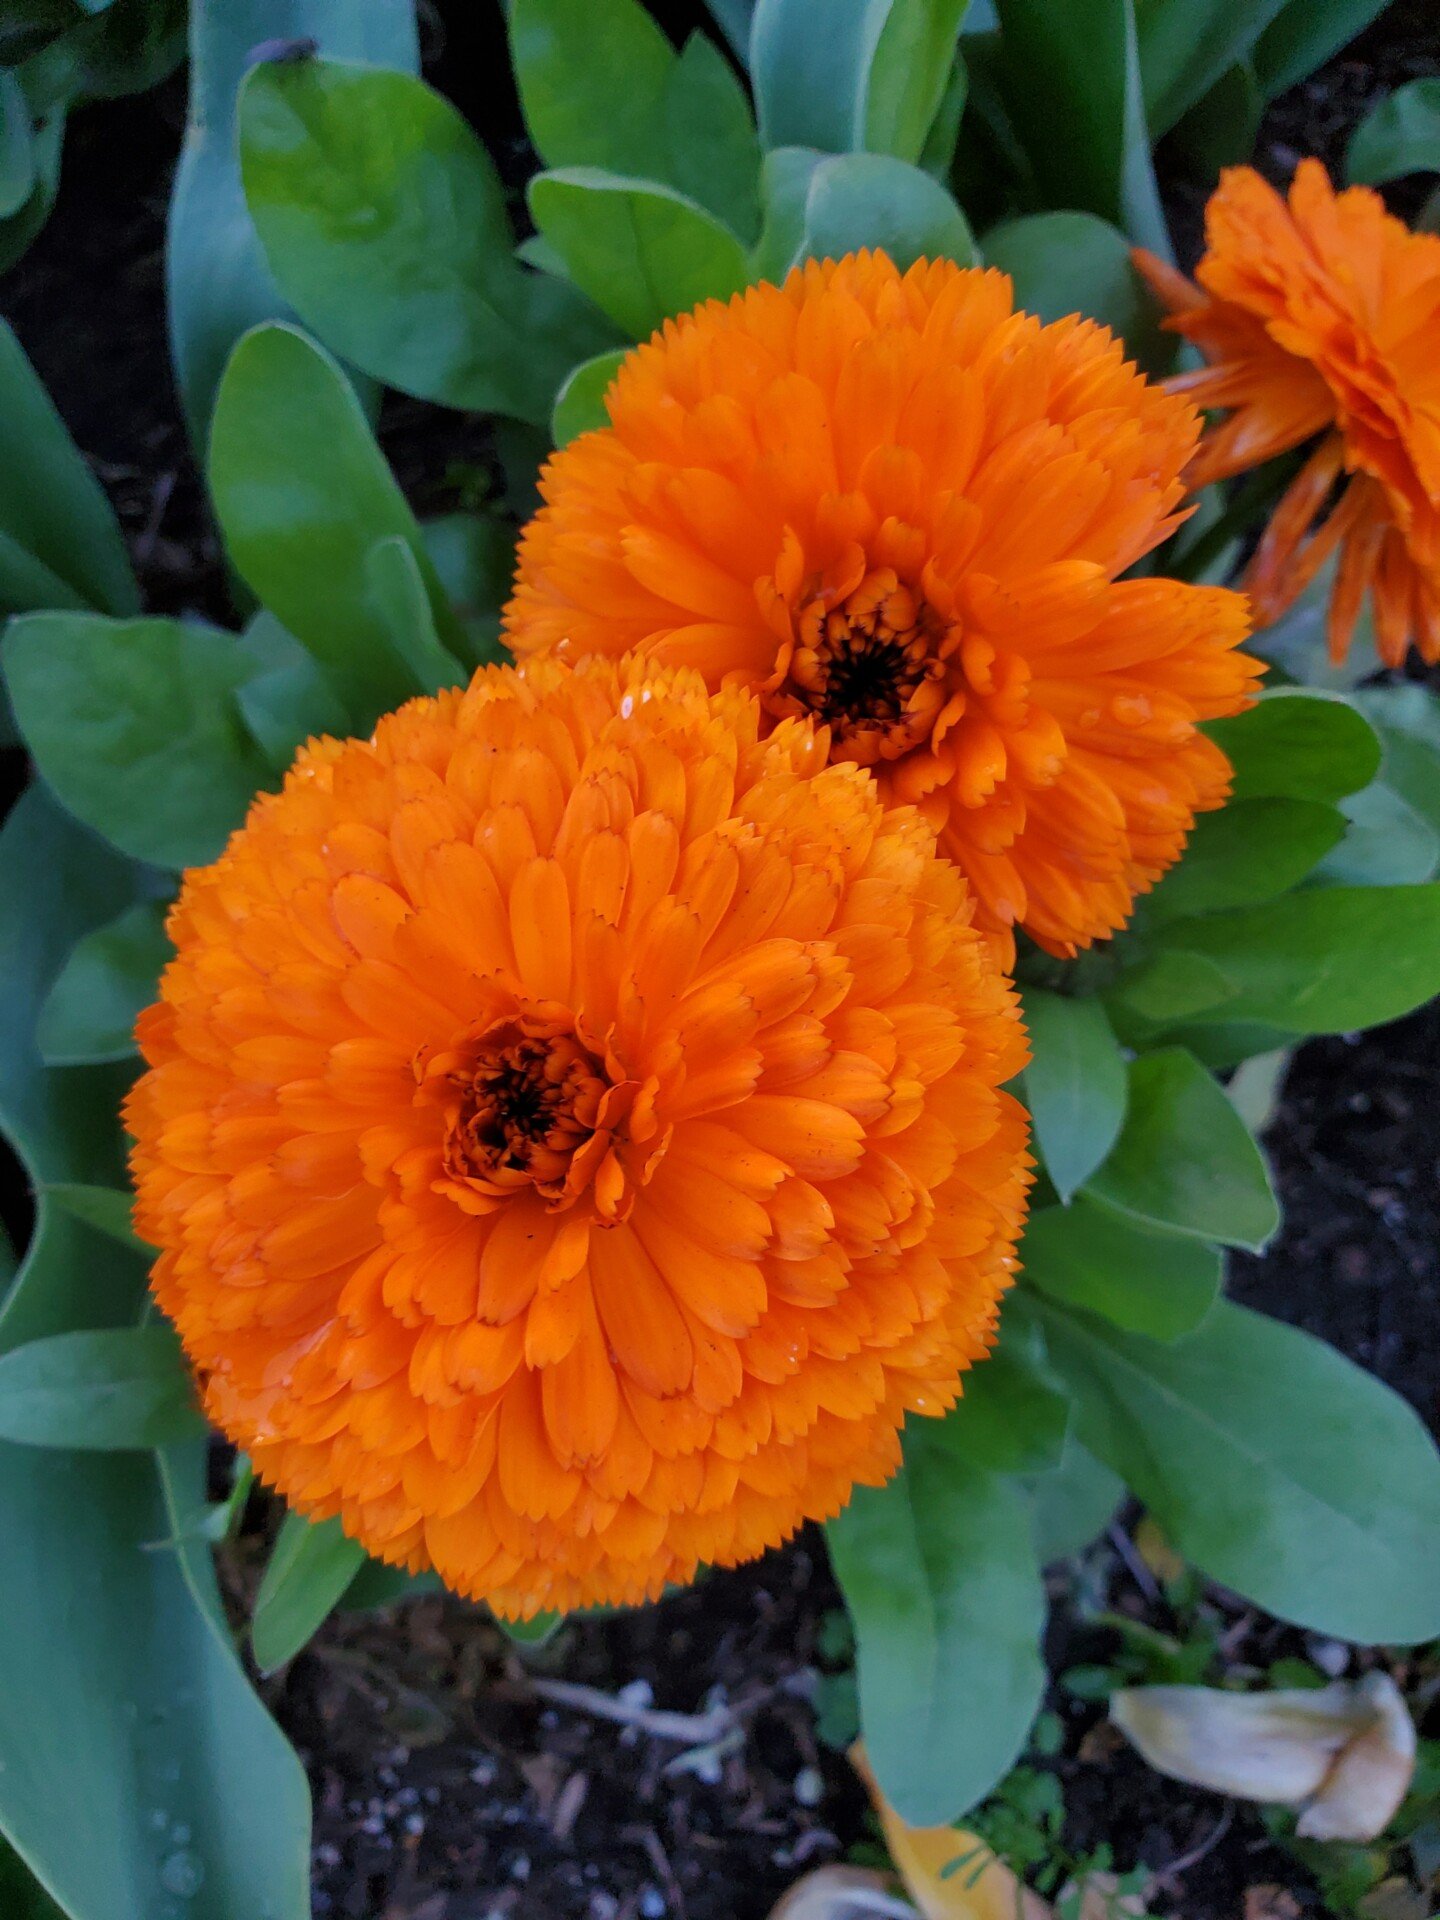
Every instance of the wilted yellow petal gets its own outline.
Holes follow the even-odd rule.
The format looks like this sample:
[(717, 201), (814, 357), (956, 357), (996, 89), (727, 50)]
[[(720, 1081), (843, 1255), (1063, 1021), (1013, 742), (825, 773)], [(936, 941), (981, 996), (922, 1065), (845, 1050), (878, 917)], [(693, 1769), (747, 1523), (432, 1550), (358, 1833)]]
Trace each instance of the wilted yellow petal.
[(924, 1920), (1054, 1920), (1048, 1904), (1020, 1882), (1015, 1874), (975, 1834), (950, 1826), (912, 1829), (887, 1802), (868, 1766), (862, 1743), (856, 1742), (848, 1755), (868, 1789), (881, 1822), (889, 1852)]
[(1244, 1695), (1197, 1687), (1159, 1686), (1123, 1689), (1112, 1698), (1111, 1717), (1153, 1767), (1172, 1777), (1245, 1799), (1306, 1806), (1298, 1829), (1304, 1837), (1367, 1840), (1379, 1833), (1399, 1806), (1413, 1770), (1416, 1736), (1405, 1705), (1389, 1676), (1379, 1672), (1313, 1690), (1282, 1690)]

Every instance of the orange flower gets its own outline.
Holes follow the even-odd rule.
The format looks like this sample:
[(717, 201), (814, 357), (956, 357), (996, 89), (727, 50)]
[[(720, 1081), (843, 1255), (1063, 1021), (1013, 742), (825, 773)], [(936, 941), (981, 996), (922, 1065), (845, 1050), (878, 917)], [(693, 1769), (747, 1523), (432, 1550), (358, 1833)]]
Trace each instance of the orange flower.
[[(1330, 658), (1343, 661), (1367, 592), (1372, 595), (1378, 652), (1386, 665), (1399, 666), (1412, 640), (1427, 661), (1440, 661), (1440, 237), (1409, 232), (1367, 187), (1335, 193), (1321, 163), (1307, 158), (1297, 169), (1287, 203), (1250, 167), (1225, 171), (1206, 211), (1207, 250), (1197, 270), (1198, 287), (1150, 254), (1135, 259), (1172, 315), (1167, 324), (1197, 345), (1210, 365), (1168, 382), (1171, 389), (1230, 416), (1208, 434), (1187, 478), (1199, 488), (1313, 441), (1313, 450), (1272, 517), (1245, 581), (1261, 621), (1272, 622), (1302, 593), (1337, 549), (1339, 558), (1328, 619)], [(1318, 527), (1338, 480), (1342, 489)]]
[(770, 719), (809, 714), (829, 724), (832, 756), (871, 767), (887, 800), (916, 803), (965, 872), (1007, 959), (1013, 922), (1062, 955), (1123, 924), (1134, 899), (1178, 857), (1196, 812), (1222, 803), (1229, 765), (1194, 723), (1244, 706), (1258, 668), (1235, 649), (1247, 630), (1244, 602), (1231, 593), (1158, 579), (1115, 580), (1174, 527), (1200, 424), (1192, 410), (1144, 381), (1105, 330), (1076, 318), (1049, 326), (1012, 310), (1010, 282), (999, 274), (922, 261), (902, 276), (886, 256), (864, 253), (802, 270), (671, 323), (624, 362), (608, 397), (610, 428), (580, 436), (542, 474), (544, 505), (523, 538), (507, 633), (517, 653), (617, 654), (632, 648), (756, 689)]
[(479, 673), (469, 690), (413, 702), (380, 723), (372, 742), (312, 741), (277, 795), (262, 796), (216, 865), (189, 874), (169, 925), (178, 952), (138, 1030), (149, 1069), (128, 1101), (139, 1232), (160, 1249), (153, 1285), (202, 1377), (209, 1413), (298, 1508), (342, 1521), (377, 1556), (420, 1567), (511, 1615), (652, 1596), (706, 1563), (749, 1559), (896, 1469), (904, 1414), (940, 1414), (992, 1340), (1029, 1184), (1024, 1111), (1000, 1087), (1026, 1060), (1016, 1000), (970, 920), (966, 887), (913, 810), (886, 811), (861, 768), (828, 767), (809, 725), (789, 722), (761, 744), (759, 708), (738, 689), (712, 698), (694, 673), (593, 661), (577, 672), (552, 663)]

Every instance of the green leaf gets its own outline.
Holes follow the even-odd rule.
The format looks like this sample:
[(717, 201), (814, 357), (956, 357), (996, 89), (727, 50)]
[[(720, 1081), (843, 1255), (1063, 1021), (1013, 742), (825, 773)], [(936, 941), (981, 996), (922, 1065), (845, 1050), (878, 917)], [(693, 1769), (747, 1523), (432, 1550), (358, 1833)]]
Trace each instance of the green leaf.
[(1365, 1644), (1408, 1644), (1440, 1634), (1440, 1457), (1417, 1415), (1389, 1389), (1311, 1335), (1222, 1301), (1193, 1335), (1167, 1346), (1057, 1307), (1041, 1306), (1051, 1354), (1078, 1393), (1080, 1439), (1126, 1479), (1180, 1551), (1206, 1573), (1264, 1608), (1309, 1629)]
[(1091, 1543), (1111, 1519), (1127, 1491), (1121, 1479), (1069, 1434), (1059, 1466), (1035, 1478), (1032, 1487), (1032, 1518), (1038, 1558), (1042, 1567), (1077, 1554)]
[(750, 62), (764, 147), (807, 146), (837, 154), (866, 150), (913, 162), (919, 159), (949, 76), (965, 0), (831, 0), (821, 31), (809, 0), (757, 0), (750, 38)]
[(1197, 819), (1182, 858), (1145, 901), (1146, 918), (1168, 920), (1266, 901), (1297, 886), (1345, 836), (1345, 817), (1332, 806), (1309, 800), (1272, 797), (1240, 800)]
[(988, 1357), (970, 1368), (962, 1378), (962, 1397), (946, 1417), (957, 1454), (989, 1470), (1008, 1473), (1035, 1473), (1059, 1463), (1069, 1422), (1069, 1399), (1056, 1382), (1047, 1365), (1043, 1337), (1024, 1297), (1013, 1293), (1004, 1302), (999, 1341)]
[(379, 450), (354, 395), (336, 362), (297, 329), (278, 325), (258, 328), (240, 341), (216, 399), (210, 466), (211, 488), (229, 553), (242, 576), (281, 624), (313, 655), (358, 724), (367, 729), (376, 716), (425, 688), (396, 648), (389, 620), (373, 599), (366, 564), (375, 546), (393, 535), (410, 548), (418, 568), (441, 643), (465, 643), (423, 545), (416, 523)]
[(1136, 10), (1140, 64), (1147, 118), (1152, 140), (1159, 140), (1246, 54), (1284, 6), (1284, 0), (1140, 0)]
[(35, 1446), (104, 1451), (149, 1449), (205, 1432), (205, 1421), (195, 1402), (193, 1382), (172, 1328), (159, 1325), (58, 1333), (15, 1348), (0, 1359), (0, 1440)]
[(805, 193), (803, 227), (796, 260), (837, 258), (862, 247), (884, 248), (902, 271), (919, 258), (948, 258), (963, 266), (978, 264), (978, 252), (967, 222), (951, 195), (921, 169), (887, 156), (856, 153), (821, 160), (810, 173)]
[(1223, 168), (1247, 162), (1254, 152), (1266, 104), (1250, 61), (1242, 59), (1229, 66), (1187, 111), (1170, 133), (1172, 148), (1192, 174), (1215, 179)]
[[(453, 655), (441, 643), (416, 550), (400, 535), (391, 535), (377, 542), (365, 559), (365, 580), (371, 602), (386, 630), (395, 651), (405, 663), (422, 691), (431, 694), (466, 683), (468, 677)], [(429, 554), (422, 541), (419, 549), (429, 567)]]
[[(197, 1889), (184, 1910), (196, 1920), (269, 1912), (275, 1920), (308, 1920), (309, 1823), (307, 1786), (299, 1763), (245, 1681), (226, 1637), (197, 1598), (188, 1554), (154, 1547), (178, 1532), (149, 1459), (137, 1454), (84, 1453), (0, 1444), (0, 1528), (6, 1543), (6, 1576), (0, 1588), (0, 1828), (67, 1913), (89, 1920), (128, 1920), (169, 1911), (176, 1881)], [(34, 1014), (65, 954), (87, 930), (115, 915), (133, 895), (134, 871), (34, 789), (17, 803), (0, 836), (0, 1119), (39, 1188), (38, 1230), (0, 1315), (0, 1351), (85, 1327), (132, 1325), (144, 1292), (144, 1262), (63, 1210), (49, 1183), (118, 1183), (123, 1177), (116, 1103), (125, 1080), (113, 1067), (44, 1072), (33, 1049)], [(86, 1808), (79, 1837), (72, 1810)]]
[(14, 214), (0, 221), (0, 272), (5, 272), (17, 263), (48, 220), (57, 195), (66, 121), (64, 104), (56, 104), (42, 123), (35, 124), (32, 133), (31, 156), (35, 179), (29, 197)]
[(1255, 705), (1240, 716), (1208, 723), (1205, 730), (1229, 757), (1234, 771), (1233, 801), (1278, 797), (1331, 803), (1368, 785), (1380, 767), (1381, 745), (1373, 727), (1356, 707), (1338, 694), (1294, 687), (1278, 688), (1261, 695)]
[(1150, 1045), (1157, 1033), (1198, 1015), (1210, 1015), (1237, 994), (1235, 985), (1217, 965), (1199, 956), (1182, 951), (1161, 951), (1126, 969), (1105, 995), (1105, 1003), (1121, 1039), (1138, 1048)]
[(216, 391), (233, 346), (254, 324), (289, 317), (289, 309), (269, 270), (246, 203), (237, 144), (237, 97), (259, 46), (278, 35), (315, 41), (330, 55), (417, 70), (418, 46), (413, 0), (368, 0), (359, 8), (350, 0), (193, 0), (191, 11), (189, 108), (185, 135), (170, 204), (167, 244), (167, 297), (172, 355), (196, 450), (203, 452)]
[(1063, 1202), (1067, 1201), (1105, 1159), (1117, 1139), (1125, 1113), (1127, 1081), (1124, 1061), (1101, 1003), (1093, 998), (1071, 998), (1029, 987), (1024, 992), (1024, 1013), (1033, 1055), (1024, 1077), (1025, 1098), (1031, 1112), (1036, 1140), (1048, 1174)]
[(1024, 1281), (1061, 1303), (1099, 1313), (1117, 1325), (1161, 1341), (1172, 1341), (1192, 1331), (1204, 1319), (1218, 1297), (1222, 1279), (1222, 1256), (1214, 1244), (1156, 1230), (1080, 1197), (1071, 1208), (1050, 1208), (1031, 1214), (1021, 1250)]
[[(510, 11), (511, 50), (526, 123), (538, 152), (550, 168), (591, 166), (668, 185), (696, 201), (749, 240), (758, 221), (759, 145), (746, 94), (728, 62), (702, 34), (692, 34), (680, 56), (637, 0), (515, 0)], [(612, 75), (623, 71), (625, 86), (617, 91)], [(606, 49), (604, 62), (595, 59), (597, 43)]]
[(152, 1252), (135, 1237), (131, 1224), (133, 1197), (128, 1190), (75, 1182), (46, 1183), (41, 1190), (45, 1198), (66, 1213), (148, 1259)]
[(277, 1670), (301, 1651), (328, 1616), (366, 1559), (364, 1548), (344, 1534), (339, 1518), (313, 1523), (299, 1513), (287, 1513), (263, 1576), (252, 1618), (251, 1637), (257, 1663), (264, 1674)]
[(127, 613), (138, 607), (138, 596), (120, 532), (103, 490), (84, 461), (9, 326), (0, 319), (0, 419), (4, 424), (5, 457), (0, 463), (0, 617), (50, 606)]
[(1398, 88), (1379, 103), (1353, 133), (1347, 150), (1346, 171), (1350, 183), (1377, 184), (1419, 172), (1440, 172), (1440, 78), (1420, 78)]
[(1289, 0), (1255, 44), (1254, 63), (1267, 100), (1297, 84), (1327, 61), (1383, 12), (1388, 0)]
[(1142, 1055), (1130, 1064), (1127, 1115), (1118, 1144), (1086, 1188), (1087, 1195), (1131, 1220), (1183, 1234), (1260, 1251), (1279, 1226), (1279, 1213), (1264, 1162), (1254, 1141), (1213, 1076), (1188, 1052), (1177, 1046)]
[(726, 299), (745, 286), (749, 277), (748, 261), (738, 238), (698, 204), (668, 187), (587, 167), (573, 167), (541, 174), (531, 182), (527, 196), (537, 227), (563, 260), (574, 283), (628, 335), (643, 340), (667, 318), (711, 298)]
[(1236, 996), (1225, 1005), (1225, 1019), (1268, 1026), (1282, 1034), (1348, 1033), (1401, 1017), (1440, 992), (1440, 884), (1313, 888), (1267, 904), (1183, 922), (1161, 930), (1161, 940), (1213, 962), (1235, 984)]
[(360, 369), (408, 393), (467, 410), (503, 412), (543, 425), (563, 375), (577, 362), (613, 343), (613, 332), (568, 284), (517, 264), (501, 185), (489, 156), (451, 104), (410, 75), (317, 60), (258, 68), (245, 83), (240, 110), (242, 165), (247, 202), (274, 275), (299, 314), (331, 347)]
[(249, 623), (240, 643), (259, 670), (237, 691), (237, 704), (244, 724), (275, 774), (287, 771), (299, 747), (310, 737), (322, 734), (343, 735), (349, 730), (349, 718), (339, 697), (311, 655), (268, 613), (261, 609)]
[(913, 1420), (905, 1431), (905, 1466), (882, 1488), (856, 1487), (849, 1504), (827, 1528), (830, 1553), (855, 1630), (861, 1719), (869, 1762), (885, 1795), (903, 1819), (919, 1827), (948, 1823), (985, 1796), (1019, 1756), (1044, 1691), (1044, 1668), (1038, 1645), (1046, 1611), (1027, 1501), (1019, 1486), (968, 1461), (953, 1443), (946, 1424)]
[(515, 528), (489, 508), (441, 515), (420, 523), (421, 538), (461, 629), (462, 660), (471, 669), (505, 660), (509, 657), (499, 638), (500, 611), (509, 594), (514, 571)]
[[(1341, 884), (1380, 885), (1417, 884), (1434, 878), (1440, 863), (1440, 835), (1428, 807), (1415, 805), (1407, 794), (1383, 776), (1341, 804), (1348, 826), (1345, 836), (1317, 871), (1323, 879)], [(1433, 759), (1414, 743), (1408, 743), (1421, 758), (1429, 759), (1432, 776), (1440, 772)], [(1394, 763), (1389, 751), (1386, 762)]]
[(73, 950), (42, 1007), (36, 1035), (41, 1053), (48, 1066), (67, 1066), (131, 1058), (137, 1051), (133, 1028), (138, 1014), (154, 997), (160, 973), (173, 951), (165, 933), (166, 906), (160, 902), (143, 902), (128, 909), (115, 920), (83, 938)]
[(272, 771), (243, 726), (233, 696), (252, 670), (234, 636), (166, 619), (112, 620), (84, 613), (37, 613), (12, 622), (0, 653), (16, 718), (40, 771), (66, 807), (122, 851), (137, 859), (174, 867), (197, 865), (215, 858)]
[(507, 1619), (496, 1615), (496, 1623), (509, 1640), (522, 1647), (541, 1647), (553, 1638), (564, 1623), (565, 1615), (551, 1611), (539, 1613), (525, 1621)]
[(0, 68), (0, 220), (8, 219), (19, 211), (30, 197), (37, 181), (32, 120), (24, 91), (15, 72)]
[(366, 1559), (344, 1592), (338, 1604), (347, 1612), (366, 1611), (392, 1607), (409, 1599), (445, 1592), (443, 1584), (434, 1572), (411, 1574), (401, 1567), (394, 1567), (373, 1559)]
[(1052, 206), (1081, 208), (1117, 225), (1135, 242), (1168, 257), (1169, 240), (1151, 166), (1132, 0), (998, 0), (1006, 102), (1030, 158), (1046, 201)]
[(626, 355), (618, 350), (592, 357), (574, 369), (566, 379), (557, 396), (552, 418), (552, 435), (557, 448), (564, 446), (584, 432), (607, 426), (609, 421), (604, 398)]
[(1160, 329), (1154, 305), (1130, 262), (1131, 243), (1117, 227), (1089, 212), (1060, 211), (1024, 216), (991, 228), (984, 236), (983, 251), (987, 263), (1008, 273), (1014, 282), (1016, 304), (1049, 323), (1078, 313), (1108, 325), (1146, 369), (1162, 370), (1173, 357), (1173, 342)]
[(764, 214), (761, 235), (751, 257), (751, 269), (756, 278), (780, 283), (792, 265), (804, 257), (806, 205), (812, 177), (827, 157), (814, 148), (777, 148), (765, 154), (761, 178), (761, 195)]

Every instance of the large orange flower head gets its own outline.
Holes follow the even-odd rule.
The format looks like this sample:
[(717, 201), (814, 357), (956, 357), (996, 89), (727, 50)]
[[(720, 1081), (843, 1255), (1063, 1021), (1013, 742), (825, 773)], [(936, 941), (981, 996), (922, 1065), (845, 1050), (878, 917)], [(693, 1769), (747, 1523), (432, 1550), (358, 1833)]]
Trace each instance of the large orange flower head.
[(1195, 724), (1244, 705), (1257, 669), (1235, 649), (1247, 630), (1244, 600), (1223, 590), (1118, 576), (1173, 529), (1199, 427), (1193, 410), (1144, 381), (1106, 330), (1076, 317), (1050, 326), (1013, 309), (1005, 276), (922, 261), (903, 274), (882, 254), (817, 264), (671, 323), (623, 363), (607, 398), (610, 427), (583, 435), (551, 459), (542, 477), (543, 508), (525, 533), (506, 628), (517, 653), (616, 654), (638, 646), (658, 660), (700, 667), (712, 687), (739, 682), (756, 690), (769, 720), (808, 715), (828, 725), (832, 757), (872, 768), (886, 799), (917, 804), (970, 880), (983, 926), (1006, 936), (1015, 922), (1062, 955), (1123, 924), (1135, 897), (1178, 857), (1195, 814), (1224, 800), (1229, 766)]
[(177, 952), (138, 1031), (149, 1068), (128, 1100), (139, 1232), (160, 1249), (153, 1284), (201, 1376), (209, 1413), (300, 1510), (334, 1515), (377, 1556), (440, 1574), (508, 1615), (653, 1596), (698, 1566), (751, 1558), (896, 1469), (903, 1416), (941, 1413), (992, 1341), (1029, 1182), (1024, 1111), (1002, 1087), (1027, 1057), (1016, 1001), (971, 917), (965, 884), (914, 810), (887, 810), (861, 767), (824, 764), (823, 741), (796, 719), (762, 741), (759, 706), (738, 688), (712, 697), (693, 671), (597, 661), (482, 671), (468, 689), (414, 702), (381, 722), (372, 741), (312, 741), (213, 866), (189, 874), (169, 924)]
[(1330, 656), (1343, 661), (1367, 592), (1372, 596), (1378, 652), (1386, 664), (1399, 666), (1412, 640), (1427, 661), (1440, 660), (1440, 237), (1407, 231), (1368, 187), (1335, 192), (1320, 161), (1302, 160), (1286, 201), (1248, 166), (1226, 171), (1206, 213), (1207, 248), (1194, 284), (1151, 255), (1136, 260), (1172, 313), (1167, 324), (1197, 345), (1209, 365), (1168, 383), (1206, 408), (1229, 413), (1207, 436), (1189, 477), (1196, 487), (1232, 476), (1310, 442), (1314, 448), (1270, 521), (1246, 579), (1261, 621), (1273, 621), (1304, 591), (1330, 557), (1339, 555), (1329, 614)]

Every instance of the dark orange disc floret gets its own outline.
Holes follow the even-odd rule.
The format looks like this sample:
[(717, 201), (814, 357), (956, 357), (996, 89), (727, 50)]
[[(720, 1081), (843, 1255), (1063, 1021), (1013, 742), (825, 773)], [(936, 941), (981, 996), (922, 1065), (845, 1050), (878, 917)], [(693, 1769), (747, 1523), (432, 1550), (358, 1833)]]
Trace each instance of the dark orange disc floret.
[(625, 360), (607, 397), (610, 426), (581, 436), (553, 457), (542, 474), (543, 506), (524, 534), (506, 631), (517, 654), (616, 655), (637, 647), (657, 661), (699, 667), (710, 684), (752, 687), (769, 721), (807, 716), (828, 727), (832, 758), (870, 767), (887, 799), (919, 806), (975, 890), (978, 920), (1007, 952), (1014, 924), (1062, 955), (1120, 927), (1140, 893), (1178, 857), (1196, 813), (1222, 804), (1229, 765), (1196, 724), (1246, 705), (1260, 669), (1238, 649), (1249, 627), (1242, 596), (1160, 578), (1118, 579), (1177, 526), (1200, 425), (1193, 408), (1143, 379), (1107, 330), (1075, 317), (1050, 326), (1014, 310), (1006, 276), (922, 260), (903, 275), (883, 254), (811, 265), (672, 322)]
[(1003, 1087), (1027, 1057), (1015, 996), (975, 928), (965, 884), (914, 809), (888, 809), (857, 763), (825, 764), (823, 736), (798, 717), (762, 733), (760, 705), (738, 687), (711, 696), (697, 673), (642, 662), (541, 663), (480, 673), (469, 689), (414, 702), (381, 722), (372, 741), (313, 741), (211, 867), (188, 874), (168, 927), (178, 951), (138, 1029), (148, 1069), (128, 1099), (139, 1232), (160, 1250), (153, 1286), (202, 1378), (208, 1412), (297, 1508), (342, 1522), (375, 1555), (441, 1576), (508, 1615), (651, 1597), (698, 1566), (749, 1559), (896, 1470), (905, 1415), (943, 1413), (993, 1340), (1029, 1184), (1025, 1114)]

